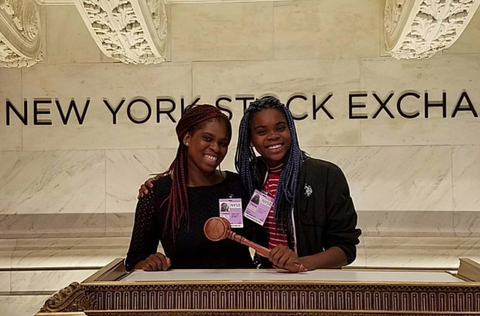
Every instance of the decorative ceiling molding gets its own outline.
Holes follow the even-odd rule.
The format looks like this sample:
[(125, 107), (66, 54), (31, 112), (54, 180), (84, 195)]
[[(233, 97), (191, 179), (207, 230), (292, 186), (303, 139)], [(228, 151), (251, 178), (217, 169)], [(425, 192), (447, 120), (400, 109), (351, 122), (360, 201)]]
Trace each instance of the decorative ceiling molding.
[(0, 0), (0, 67), (16, 68), (27, 67), (31, 66), (42, 60), (41, 29), (41, 23), (39, 11), (39, 5), (33, 0)]
[(210, 3), (242, 3), (261, 2), (271, 2), (286, 1), (284, 0), (166, 0), (167, 5), (168, 4), (189, 4)]
[[(190, 4), (213, 3), (232, 3), (265, 2), (273, 2), (286, 1), (284, 0), (165, 0), (165, 5), (172, 4)], [(72, 5), (74, 2), (74, 0), (36, 0), (38, 3), (46, 5)]]
[(167, 36), (167, 18), (164, 0), (73, 0), (92, 36), (100, 49), (107, 56), (127, 64), (157, 64), (165, 61)]
[(429, 58), (438, 52), (451, 46), (460, 36), (472, 18), (480, 3), (480, 0), (386, 0), (384, 19), (386, 47), (389, 54), (398, 59)]

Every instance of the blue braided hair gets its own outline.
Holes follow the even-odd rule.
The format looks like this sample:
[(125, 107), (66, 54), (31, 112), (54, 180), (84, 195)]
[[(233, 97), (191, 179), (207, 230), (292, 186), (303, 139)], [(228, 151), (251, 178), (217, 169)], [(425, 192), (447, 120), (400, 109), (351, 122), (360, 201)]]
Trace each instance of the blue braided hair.
[(274, 209), (275, 221), (278, 225), (285, 229), (290, 221), (291, 214), (291, 210), (295, 202), (295, 194), (301, 165), (303, 158), (303, 153), (299, 145), (293, 117), (289, 109), (277, 99), (274, 97), (269, 96), (259, 99), (255, 99), (246, 110), (239, 126), (239, 135), (236, 152), (235, 161), (235, 166), (237, 171), (241, 177), (245, 187), (250, 195), (252, 195), (257, 186), (263, 183), (258, 165), (258, 160), (251, 144), (251, 136), (250, 121), (255, 114), (265, 109), (274, 109), (280, 112), (285, 116), (291, 137), (291, 146), (284, 160), (282, 172), (281, 172), (275, 199)]

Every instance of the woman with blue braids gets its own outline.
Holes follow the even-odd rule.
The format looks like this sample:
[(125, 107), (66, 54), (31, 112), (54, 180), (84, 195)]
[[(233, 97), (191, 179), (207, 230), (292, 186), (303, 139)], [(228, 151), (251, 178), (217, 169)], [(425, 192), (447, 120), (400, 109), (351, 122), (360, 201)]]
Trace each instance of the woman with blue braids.
[[(288, 108), (274, 97), (264, 97), (251, 103), (241, 120), (235, 162), (236, 167), (249, 194), (253, 195), (256, 189), (275, 199), (262, 229), (257, 230), (257, 241), (271, 249), (269, 260), (275, 267), (289, 270), (293, 262), (299, 262), (309, 270), (321, 268), (338, 268), (353, 262), (356, 257), (356, 249), (361, 231), (356, 228), (357, 216), (349, 191), (348, 185), (344, 175), (340, 168), (329, 162), (308, 157), (300, 148), (292, 115)], [(261, 267), (269, 267), (269, 262), (264, 260)], [(257, 157), (253, 147), (261, 156)]]

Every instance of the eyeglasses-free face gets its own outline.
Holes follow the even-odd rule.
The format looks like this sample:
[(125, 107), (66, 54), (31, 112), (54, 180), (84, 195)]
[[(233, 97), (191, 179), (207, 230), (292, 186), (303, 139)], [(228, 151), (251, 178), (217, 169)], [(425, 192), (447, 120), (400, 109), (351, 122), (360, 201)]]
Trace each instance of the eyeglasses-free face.
[(267, 108), (253, 114), (250, 121), (251, 141), (257, 151), (270, 168), (275, 167), (283, 163), (286, 156), (291, 146), (291, 136), (285, 116), (280, 110)]
[(183, 143), (188, 146), (188, 161), (189, 173), (195, 172), (199, 172), (205, 175), (213, 173), (218, 166), (223, 160), (227, 153), (230, 140), (230, 136), (228, 131), (227, 124), (224, 120), (216, 119), (201, 123), (190, 133), (185, 136)]

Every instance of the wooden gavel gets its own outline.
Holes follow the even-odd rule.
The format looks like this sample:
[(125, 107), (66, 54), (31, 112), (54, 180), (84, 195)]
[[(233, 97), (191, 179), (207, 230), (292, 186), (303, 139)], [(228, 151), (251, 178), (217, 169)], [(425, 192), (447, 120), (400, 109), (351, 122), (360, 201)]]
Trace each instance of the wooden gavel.
[[(269, 257), (270, 249), (266, 248), (243, 237), (237, 234), (231, 230), (231, 226), (229, 221), (222, 217), (212, 217), (205, 222), (204, 229), (205, 236), (212, 241), (218, 241), (226, 239), (230, 239), (252, 248), (261, 256), (267, 258)], [(294, 271), (301, 272), (306, 272), (307, 270), (301, 263), (295, 262), (292, 265)]]

